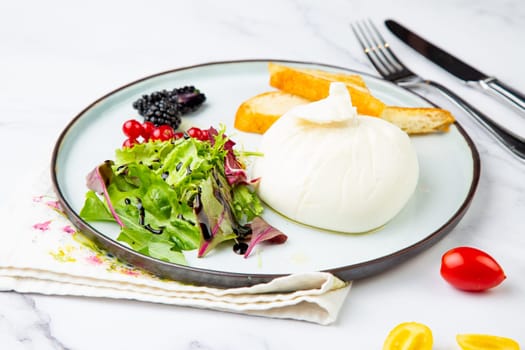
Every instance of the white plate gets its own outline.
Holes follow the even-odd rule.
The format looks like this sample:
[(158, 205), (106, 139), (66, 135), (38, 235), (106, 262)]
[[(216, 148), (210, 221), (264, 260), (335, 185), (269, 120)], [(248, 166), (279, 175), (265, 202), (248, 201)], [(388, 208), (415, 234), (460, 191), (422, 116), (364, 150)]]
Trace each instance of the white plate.
[[(329, 271), (347, 280), (365, 277), (384, 270), (429, 247), (451, 230), (463, 216), (474, 194), (479, 179), (479, 156), (469, 136), (455, 123), (447, 133), (412, 137), (418, 156), (420, 167), (420, 179), (414, 195), (404, 209), (380, 231), (358, 235), (332, 233), (303, 226), (289, 221), (269, 209), (263, 215), (267, 221), (288, 235), (288, 241), (282, 245), (261, 245), (257, 252), (247, 259), (232, 252), (231, 245), (225, 244), (203, 258), (196, 258), (196, 251), (186, 253), (189, 267), (167, 263), (141, 255), (114, 240), (119, 230), (117, 225), (84, 222), (77, 216), (83, 204), (86, 189), (85, 178), (87, 173), (104, 160), (114, 158), (114, 150), (122, 145), (124, 138), (120, 128), (124, 121), (133, 117), (141, 120), (131, 103), (145, 93), (193, 84), (206, 94), (207, 102), (196, 114), (183, 118), (182, 130), (192, 126), (206, 127), (225, 124), (229, 133), (239, 146), (256, 152), (261, 136), (237, 131), (233, 126), (235, 112), (241, 102), (259, 93), (270, 90), (267, 60), (242, 61), (209, 63), (166, 72), (142, 79), (118, 89), (99, 99), (74, 118), (59, 138), (53, 155), (52, 178), (58, 196), (73, 223), (104, 248), (123, 259), (160, 275), (196, 283), (223, 286), (249, 285), (291, 273), (311, 271)], [(354, 72), (362, 75), (373, 94), (388, 105), (409, 106), (431, 106), (425, 99), (381, 79)], [(344, 69), (325, 65), (280, 61), (285, 64), (337, 71)]]

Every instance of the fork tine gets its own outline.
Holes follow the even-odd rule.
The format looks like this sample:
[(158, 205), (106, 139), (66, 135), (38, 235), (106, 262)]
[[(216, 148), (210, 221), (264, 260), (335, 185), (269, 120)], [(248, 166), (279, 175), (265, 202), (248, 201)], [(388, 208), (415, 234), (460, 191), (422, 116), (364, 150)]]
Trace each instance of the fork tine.
[(359, 22), (358, 21), (351, 25), (354, 34), (363, 48), (365, 53), (375, 68), (384, 79), (392, 81), (397, 81), (414, 76), (414, 75), (397, 57), (393, 52), (388, 44), (372, 21), (370, 19)]
[[(366, 32), (365, 36), (368, 40), (369, 45), (376, 51), (376, 54), (383, 64), (388, 73), (397, 73), (395, 72), (401, 68), (392, 62), (392, 61), (385, 53), (385, 49), (387, 49), (388, 45), (385, 41), (380, 35), (377, 29), (373, 23), (369, 18), (368, 21), (363, 21), (363, 27)], [(376, 35), (372, 32), (379, 34), (379, 41)]]
[(388, 69), (386, 69), (383, 62), (381, 62), (378, 56), (375, 51), (376, 50), (369, 41), (363, 29), (363, 25), (358, 22), (351, 24), (351, 28), (354, 34), (370, 61), (376, 69), (382, 75), (388, 75), (389, 73)]
[[(378, 48), (379, 46), (384, 57), (390, 64), (395, 66), (399, 71), (405, 68), (404, 64), (398, 58), (391, 49), (389, 44), (386, 40), (381, 34), (377, 28), (369, 18), (368, 21), (368, 25), (369, 31), (371, 36), (375, 36), (378, 40), (379, 38)], [(391, 58), (386, 57), (385, 50)]]

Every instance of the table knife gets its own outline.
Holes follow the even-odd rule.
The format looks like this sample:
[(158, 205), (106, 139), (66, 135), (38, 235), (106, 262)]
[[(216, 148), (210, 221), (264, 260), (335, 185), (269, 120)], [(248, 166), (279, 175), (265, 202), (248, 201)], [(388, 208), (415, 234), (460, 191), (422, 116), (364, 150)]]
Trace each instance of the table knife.
[(484, 91), (489, 92), (494, 95), (509, 103), (523, 113), (525, 113), (525, 95), (494, 77), (481, 72), (458, 58), (429, 42), (397, 22), (389, 19), (385, 21), (385, 24), (390, 31), (406, 44), (431, 61), (463, 81)]

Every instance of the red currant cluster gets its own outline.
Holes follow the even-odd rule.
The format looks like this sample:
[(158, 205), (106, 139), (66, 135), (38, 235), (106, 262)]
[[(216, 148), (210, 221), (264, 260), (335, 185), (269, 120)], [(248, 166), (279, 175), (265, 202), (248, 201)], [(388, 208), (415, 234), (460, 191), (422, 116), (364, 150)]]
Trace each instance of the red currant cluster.
[(192, 127), (185, 132), (175, 132), (171, 126), (167, 125), (162, 125), (156, 126), (152, 123), (147, 121), (142, 123), (134, 119), (125, 121), (122, 127), (123, 132), (127, 137), (122, 146), (125, 147), (132, 147), (142, 141), (145, 142), (158, 140), (165, 141), (182, 138), (186, 135), (193, 138), (203, 141), (208, 141), (210, 138), (209, 132), (196, 127)]

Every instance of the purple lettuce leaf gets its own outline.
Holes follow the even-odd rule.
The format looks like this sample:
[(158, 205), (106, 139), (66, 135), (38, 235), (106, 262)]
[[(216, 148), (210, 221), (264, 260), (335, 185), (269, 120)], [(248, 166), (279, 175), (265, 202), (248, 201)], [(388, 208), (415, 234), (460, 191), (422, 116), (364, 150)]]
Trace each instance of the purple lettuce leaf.
[(282, 232), (269, 224), (260, 217), (255, 217), (250, 225), (252, 231), (252, 235), (247, 249), (243, 257), (247, 258), (250, 254), (255, 246), (262, 242), (266, 241), (270, 243), (279, 244), (285, 243), (288, 237)]
[(112, 215), (120, 226), (124, 227), (125, 225), (117, 214), (111, 202), (109, 194), (107, 190), (107, 186), (111, 183), (111, 179), (113, 175), (113, 172), (111, 168), (112, 162), (107, 161), (93, 169), (87, 176), (86, 180), (87, 182), (87, 187), (97, 193), (103, 195), (105, 199), (109, 209)]

